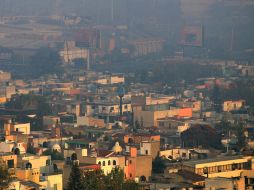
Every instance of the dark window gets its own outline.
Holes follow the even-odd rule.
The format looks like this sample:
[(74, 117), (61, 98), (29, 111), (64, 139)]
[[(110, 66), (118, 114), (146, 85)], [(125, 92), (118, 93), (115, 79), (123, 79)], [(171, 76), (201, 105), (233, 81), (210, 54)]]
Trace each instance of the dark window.
[(99, 160), (98, 164), (101, 165), (101, 162)]
[(237, 168), (237, 164), (232, 164), (232, 170), (236, 170)]
[(146, 155), (148, 155), (148, 150), (144, 151), (146, 152)]
[(113, 165), (116, 165), (116, 161), (114, 159), (113, 161)]
[(72, 161), (77, 160), (77, 154), (75, 153), (74, 152), (71, 156), (71, 160), (74, 160)]
[(159, 126), (163, 127), (164, 126), (164, 122), (159, 122)]
[(32, 164), (29, 162), (27, 163), (26, 164), (26, 169), (31, 169), (32, 168)]
[(130, 144), (134, 143), (134, 141), (131, 137), (130, 139), (129, 137), (128, 142)]
[(145, 176), (141, 176), (140, 179), (141, 182), (145, 182), (146, 181), (146, 177)]
[(14, 168), (14, 159), (10, 160), (7, 161), (8, 167), (9, 168)]
[(46, 164), (47, 166), (50, 165), (50, 160), (46, 160)]
[(15, 148), (14, 153), (16, 155), (20, 155), (20, 151), (19, 148)]
[(105, 161), (103, 161), (103, 166), (105, 166)]
[(109, 167), (111, 165), (111, 161), (109, 159), (108, 163)]

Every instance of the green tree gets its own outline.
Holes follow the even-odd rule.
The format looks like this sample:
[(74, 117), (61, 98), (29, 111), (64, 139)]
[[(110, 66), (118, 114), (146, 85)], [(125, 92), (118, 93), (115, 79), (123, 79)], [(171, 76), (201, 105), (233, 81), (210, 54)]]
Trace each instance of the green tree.
[(84, 179), (82, 171), (80, 170), (77, 164), (73, 164), (69, 178), (67, 189), (68, 190), (80, 190), (87, 189), (84, 186)]
[(139, 188), (139, 184), (132, 180), (128, 180), (124, 182), (126, 183), (123, 184), (123, 186), (122, 190), (138, 190)]
[(77, 165), (73, 165), (71, 173), (69, 179), (69, 181), (67, 190), (74, 190), (78, 189), (85, 190), (138, 190), (139, 188), (139, 184), (132, 180), (129, 180), (125, 181), (124, 178), (124, 174), (123, 170), (117, 167), (112, 169), (112, 171), (107, 175), (105, 175), (103, 171), (99, 169), (100, 170), (89, 171), (82, 173), (80, 169), (79, 169)]
[(205, 148), (215, 148), (220, 149), (221, 147), (221, 138), (219, 134), (217, 133), (215, 129), (208, 125), (204, 125), (198, 124), (196, 125), (195, 125), (190, 128), (182, 133), (181, 134), (181, 139), (186, 147), (196, 147), (201, 146)]
[(124, 174), (123, 170), (122, 170), (118, 167), (114, 168), (113, 168), (111, 172), (107, 175), (108, 185), (107, 183), (108, 188), (112, 189), (113, 190), (121, 190), (123, 189), (124, 179)]
[(163, 159), (163, 158), (158, 155), (157, 156), (154, 160), (152, 164), (152, 171), (155, 173), (163, 173), (166, 166), (165, 167), (165, 163)]
[(215, 127), (216, 130), (219, 134), (228, 135), (230, 130), (232, 130), (232, 126), (231, 123), (223, 119), (223, 120), (216, 124)]
[(107, 184), (108, 184), (105, 176), (102, 170), (96, 170), (94, 171), (89, 171), (84, 174), (84, 190), (107, 190)]
[(240, 151), (242, 149), (246, 146), (246, 138), (244, 134), (244, 127), (243, 123), (239, 123), (235, 125), (236, 134), (238, 142), (237, 141), (237, 145)]
[(10, 175), (9, 175), (7, 167), (0, 161), (0, 190), (4, 190), (8, 188), (10, 180)]
[(48, 48), (41, 48), (36, 51), (36, 52), (31, 58), (29, 64), (32, 75), (36, 76), (37, 77), (46, 74), (60, 74), (62, 70), (61, 65), (61, 60), (59, 55), (58, 52), (52, 49)]

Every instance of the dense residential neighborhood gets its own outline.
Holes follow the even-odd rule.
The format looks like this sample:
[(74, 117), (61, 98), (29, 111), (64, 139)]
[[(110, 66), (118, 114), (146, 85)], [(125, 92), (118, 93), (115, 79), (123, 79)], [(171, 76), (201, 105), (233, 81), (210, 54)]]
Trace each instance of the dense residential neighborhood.
[(36, 0), (0, 0), (0, 190), (237, 190), (252, 190), (254, 186), (254, 16), (254, 2), (250, 0), (114, 0), (109, 1), (93, 0)]

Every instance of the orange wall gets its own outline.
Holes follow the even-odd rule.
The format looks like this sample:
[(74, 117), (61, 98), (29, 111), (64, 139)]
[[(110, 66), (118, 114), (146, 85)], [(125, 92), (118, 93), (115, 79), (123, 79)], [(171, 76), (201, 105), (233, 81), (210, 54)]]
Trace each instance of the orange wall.
[(36, 183), (39, 183), (39, 179), (40, 173), (39, 169), (18, 169), (17, 171), (16, 169), (16, 174), (17, 178), (23, 180), (27, 180), (32, 181)]
[(180, 109), (178, 115), (180, 117), (192, 117), (192, 108), (182, 108), (184, 109)]
[(0, 103), (6, 103), (7, 99), (6, 97), (0, 97)]
[(15, 154), (11, 155), (6, 155), (0, 156), (0, 160), (1, 159), (5, 162), (6, 166), (8, 164), (8, 160), (12, 160), (13, 158), (14, 162), (14, 168), (18, 167), (17, 166), (17, 155), (13, 155)]

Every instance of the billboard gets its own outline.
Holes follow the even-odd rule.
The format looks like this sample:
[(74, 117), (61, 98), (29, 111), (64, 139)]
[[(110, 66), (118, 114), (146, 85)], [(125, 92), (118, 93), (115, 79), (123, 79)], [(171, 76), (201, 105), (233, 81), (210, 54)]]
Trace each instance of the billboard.
[(202, 47), (203, 45), (203, 27), (201, 26), (184, 26), (181, 31), (180, 42), (181, 45), (186, 46)]

